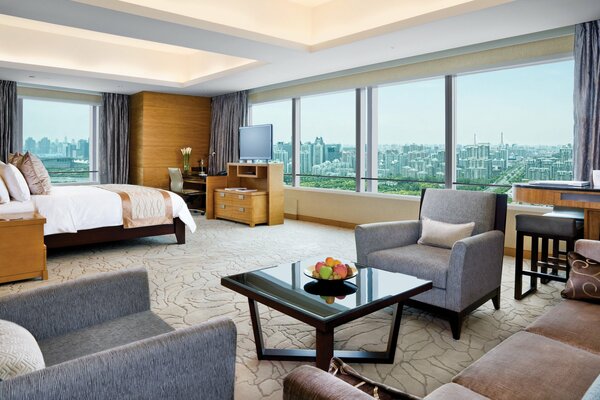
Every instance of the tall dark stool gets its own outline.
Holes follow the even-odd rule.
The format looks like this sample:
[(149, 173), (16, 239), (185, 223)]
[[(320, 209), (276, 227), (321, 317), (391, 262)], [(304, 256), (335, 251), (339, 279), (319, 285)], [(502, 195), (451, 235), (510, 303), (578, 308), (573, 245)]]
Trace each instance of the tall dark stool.
[[(522, 214), (516, 215), (516, 225), (517, 237), (515, 263), (515, 289), (514, 298), (519, 300), (537, 290), (537, 281), (539, 277), (542, 283), (546, 283), (551, 280), (562, 282), (566, 282), (568, 278), (570, 269), (566, 260), (566, 254), (574, 249), (575, 241), (583, 237), (583, 212), (556, 208), (553, 212), (543, 215), (528, 215)], [(525, 235), (531, 237), (531, 267), (529, 271), (523, 270), (524, 240)], [(522, 285), (523, 275), (530, 277), (530, 288), (523, 294)], [(560, 251), (560, 241), (566, 242), (566, 251)], [(549, 254), (549, 240), (552, 240), (552, 255)], [(538, 258), (540, 238), (541, 240), (541, 253)], [(565, 275), (561, 276), (558, 271), (565, 271)]]

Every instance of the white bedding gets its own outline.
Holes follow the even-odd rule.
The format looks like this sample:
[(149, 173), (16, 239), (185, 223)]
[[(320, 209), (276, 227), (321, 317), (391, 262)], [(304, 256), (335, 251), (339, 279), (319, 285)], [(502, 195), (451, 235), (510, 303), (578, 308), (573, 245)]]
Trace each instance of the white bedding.
[[(49, 235), (59, 233), (72, 233), (82, 230), (123, 225), (122, 212), (122, 205), (120, 196), (116, 193), (93, 186), (53, 186), (51, 194), (47, 195), (34, 195), (29, 202), (11, 202), (0, 205), (0, 213), (32, 211), (36, 209), (41, 215), (45, 216), (47, 221), (44, 227), (44, 234)], [(183, 199), (176, 194), (169, 192), (172, 200), (173, 210), (173, 218), (178, 217), (194, 232), (197, 227)], [(17, 211), (6, 211), (5, 206), (24, 209)], [(13, 204), (19, 203), (20, 207)]]

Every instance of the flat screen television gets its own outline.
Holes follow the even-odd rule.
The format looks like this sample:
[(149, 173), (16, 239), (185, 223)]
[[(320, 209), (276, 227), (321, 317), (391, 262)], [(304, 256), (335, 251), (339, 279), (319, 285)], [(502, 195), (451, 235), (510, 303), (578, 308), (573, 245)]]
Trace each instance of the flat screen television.
[(239, 129), (239, 156), (240, 160), (272, 160), (273, 138), (273, 124), (264, 124), (262, 125), (257, 125), (241, 127)]

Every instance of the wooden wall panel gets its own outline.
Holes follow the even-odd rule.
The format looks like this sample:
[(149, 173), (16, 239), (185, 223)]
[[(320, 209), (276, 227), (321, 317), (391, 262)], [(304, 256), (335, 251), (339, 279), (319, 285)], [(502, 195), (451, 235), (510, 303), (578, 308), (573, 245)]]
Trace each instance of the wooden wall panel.
[(155, 187), (168, 188), (169, 181), (167, 167), (178, 167), (182, 168), (183, 160), (180, 149), (184, 147), (192, 147), (190, 163), (193, 167), (198, 167), (200, 159), (204, 159), (207, 167), (210, 132), (210, 98), (147, 92), (142, 92), (132, 96), (131, 130), (132, 134), (130, 155), (131, 167), (130, 179), (131, 183)]

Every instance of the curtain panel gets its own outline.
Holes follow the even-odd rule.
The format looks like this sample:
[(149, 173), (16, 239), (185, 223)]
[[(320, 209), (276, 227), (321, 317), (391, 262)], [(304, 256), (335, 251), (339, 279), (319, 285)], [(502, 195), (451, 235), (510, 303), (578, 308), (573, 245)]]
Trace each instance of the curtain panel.
[(238, 161), (239, 155), (238, 143), (239, 127), (245, 125), (247, 120), (247, 107), (248, 91), (243, 91), (215, 97), (211, 99), (211, 131), (209, 156), (209, 166), (208, 171), (210, 175), (214, 175), (220, 171), (225, 170), (227, 163)]
[(120, 94), (108, 93), (102, 93), (102, 105), (100, 109), (99, 150), (99, 161), (100, 183), (105, 184), (124, 184), (128, 183), (129, 173), (129, 96)]
[(600, 20), (577, 24), (575, 31), (574, 48), (575, 69), (574, 96), (574, 176), (576, 180), (591, 180), (592, 170), (600, 170), (600, 28)]
[(8, 154), (13, 153), (18, 151), (20, 147), (19, 134), (17, 127), (17, 84), (13, 81), (0, 81), (0, 161), (8, 161)]

